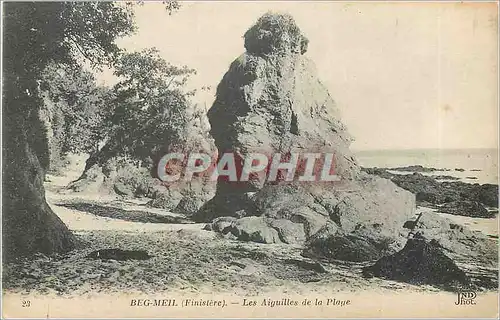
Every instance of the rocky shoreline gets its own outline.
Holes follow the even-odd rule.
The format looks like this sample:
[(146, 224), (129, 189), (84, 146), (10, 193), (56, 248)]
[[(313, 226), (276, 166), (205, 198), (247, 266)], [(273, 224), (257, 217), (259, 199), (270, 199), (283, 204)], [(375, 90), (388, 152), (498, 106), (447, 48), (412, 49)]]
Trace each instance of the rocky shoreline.
[[(427, 168), (422, 166), (407, 166), (409, 167), (391, 168), (362, 168), (365, 172), (385, 178), (390, 180), (398, 186), (415, 194), (417, 205), (435, 209), (439, 212), (478, 218), (495, 218), (498, 212), (498, 184), (490, 184), (467, 183), (450, 176), (435, 175), (431, 176), (423, 175), (422, 172), (430, 173), (436, 171), (445, 171), (446, 169)], [(411, 174), (400, 174), (392, 173), (389, 171), (413, 171)], [(444, 179), (453, 181), (439, 181)]]

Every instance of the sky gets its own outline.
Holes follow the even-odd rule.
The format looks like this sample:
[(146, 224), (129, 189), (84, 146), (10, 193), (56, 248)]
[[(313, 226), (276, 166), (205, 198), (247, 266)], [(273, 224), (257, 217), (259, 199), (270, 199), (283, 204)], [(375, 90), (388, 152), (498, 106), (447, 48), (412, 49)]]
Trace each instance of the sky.
[[(120, 46), (130, 51), (153, 47), (158, 48), (163, 58), (175, 65), (186, 65), (198, 71), (189, 85), (193, 87), (211, 86), (212, 90), (203, 92), (196, 97), (196, 101), (208, 109), (214, 100), (215, 89), (232, 61), (244, 52), (242, 35), (263, 14), (269, 11), (290, 13), (310, 42), (306, 56), (315, 62), (320, 80), (324, 83), (341, 111), (343, 121), (355, 139), (351, 147), (356, 150), (377, 149), (451, 148), (498, 148), (498, 20), (497, 5), (493, 3), (409, 3), (262, 1), (207, 1), (203, 2), (182, 2), (181, 10), (169, 16), (160, 3), (147, 3), (136, 8), (137, 34), (117, 41)], [(113, 83), (112, 72), (108, 71), (99, 76), (100, 82)]]

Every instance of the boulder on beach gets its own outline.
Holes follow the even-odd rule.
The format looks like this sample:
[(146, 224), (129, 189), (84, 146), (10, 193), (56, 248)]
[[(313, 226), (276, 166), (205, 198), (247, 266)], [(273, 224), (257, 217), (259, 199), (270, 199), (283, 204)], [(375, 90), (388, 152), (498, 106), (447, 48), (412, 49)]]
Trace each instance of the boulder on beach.
[(393, 253), (401, 248), (397, 240), (390, 236), (385, 236), (377, 230), (377, 225), (368, 227), (364, 226), (350, 233), (336, 232), (338, 233), (331, 232), (326, 228), (317, 233), (309, 239), (307, 244), (302, 254), (303, 256), (315, 259), (330, 260), (340, 260), (357, 262), (377, 260), (383, 256)]
[(299, 223), (295, 223), (285, 219), (273, 219), (262, 217), (251, 216), (238, 219), (231, 217), (221, 217), (217, 218), (210, 224), (206, 225), (205, 229), (215, 231), (241, 241), (249, 241), (261, 243), (275, 243), (298, 244), (304, 244), (305, 240), (305, 235), (304, 226)]
[[(327, 225), (333, 224), (337, 227), (329, 229), (333, 237), (336, 233), (349, 246), (357, 246), (355, 230), (366, 228), (375, 240), (381, 235), (395, 241), (399, 239), (403, 223), (414, 214), (415, 199), (411, 193), (398, 187), (391, 181), (362, 172), (349, 146), (352, 140), (345, 126), (340, 120), (339, 110), (326, 88), (319, 79), (313, 62), (306, 57), (308, 41), (289, 14), (266, 13), (245, 34), (245, 52), (233, 62), (218, 87), (215, 101), (208, 113), (212, 133), (219, 155), (229, 152), (243, 160), (253, 153), (272, 155), (279, 153), (283, 155), (312, 153), (333, 154), (333, 168), (340, 181), (282, 181), (270, 181), (265, 173), (252, 176), (246, 181), (237, 182), (219, 179), (215, 196), (194, 215), (196, 221), (218, 224), (218, 217), (232, 217), (236, 219), (231, 228), (241, 230), (237, 238), (256, 239), (260, 242), (301, 242), (312, 237)], [(248, 232), (259, 236), (241, 236)], [(251, 226), (246, 227), (251, 220)]]
[(424, 212), (416, 226), (415, 231), (421, 238), (438, 243), (440, 247), (446, 250), (447, 254), (456, 261), (464, 261), (472, 259), (477, 263), (487, 266), (498, 267), (498, 248), (496, 243), (490, 239), (484, 234), (480, 232), (471, 230), (465, 226), (456, 223), (434, 212)]
[(441, 287), (448, 289), (465, 288), (471, 285), (471, 279), (443, 252), (443, 248), (434, 240), (428, 241), (417, 238), (413, 238), (408, 240), (404, 248), (400, 251), (392, 255), (380, 258), (374, 265), (364, 268), (363, 273), (366, 276), (372, 276), (420, 285), (425, 284)]

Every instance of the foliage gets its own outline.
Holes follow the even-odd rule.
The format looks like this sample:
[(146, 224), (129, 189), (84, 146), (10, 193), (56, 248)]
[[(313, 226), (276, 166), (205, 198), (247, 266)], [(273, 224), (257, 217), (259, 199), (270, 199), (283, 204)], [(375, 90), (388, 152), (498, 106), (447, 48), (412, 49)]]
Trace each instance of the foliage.
[(60, 64), (49, 64), (42, 74), (40, 89), (47, 94), (53, 107), (53, 120), (54, 140), (59, 144), (63, 155), (69, 152), (78, 153), (92, 153), (97, 151), (99, 142), (104, 139), (104, 127), (103, 120), (109, 111), (106, 107), (110, 96), (108, 88), (97, 86), (93, 74), (78, 67), (70, 67)]
[(75, 64), (79, 55), (80, 55), (92, 62), (94, 66), (111, 63), (119, 55), (120, 50), (114, 41), (116, 38), (128, 35), (135, 31), (135, 26), (133, 20), (133, 12), (130, 6), (109, 2), (62, 2), (24, 3), (6, 3), (4, 21), (4, 59), (9, 62), (12, 69), (18, 73), (23, 71), (39, 75), (50, 60), (60, 63)]
[[(61, 153), (74, 152), (85, 152), (92, 156), (87, 163), (87, 169), (97, 162), (103, 165), (110, 159), (118, 156), (135, 161), (137, 165), (152, 165), (158, 156), (173, 143), (180, 143), (185, 135), (188, 122), (186, 112), (189, 107), (189, 98), (195, 92), (184, 90), (186, 82), (195, 71), (186, 67), (177, 67), (170, 64), (160, 57), (157, 49), (147, 49), (140, 52), (125, 53), (114, 62), (114, 73), (119, 79), (118, 83), (110, 89), (98, 87), (93, 74), (78, 67), (68, 66), (60, 64), (49, 64), (42, 74), (40, 88), (48, 95), (52, 118), (52, 128), (54, 137), (51, 141), (51, 148), (60, 146)], [(50, 159), (56, 163), (57, 156)], [(58, 164), (52, 163), (55, 168)]]
[(107, 122), (111, 126), (108, 135), (109, 140), (108, 144), (112, 145), (112, 155), (125, 155), (135, 159), (143, 160), (154, 156), (164, 145), (180, 139), (187, 124), (186, 111), (189, 105), (189, 97), (193, 95), (195, 91), (187, 91), (183, 88), (191, 75), (195, 74), (195, 70), (184, 67), (173, 66), (160, 57), (158, 50), (153, 48), (137, 52), (124, 54), (115, 65), (115, 73), (121, 80), (113, 87), (112, 91), (114, 98), (111, 103), (112, 112)]
[(249, 53), (260, 55), (266, 55), (275, 52), (286, 52), (290, 50), (294, 52), (304, 54), (307, 50), (309, 40), (304, 36), (291, 15), (268, 12), (261, 17), (244, 35), (245, 43), (245, 47)]

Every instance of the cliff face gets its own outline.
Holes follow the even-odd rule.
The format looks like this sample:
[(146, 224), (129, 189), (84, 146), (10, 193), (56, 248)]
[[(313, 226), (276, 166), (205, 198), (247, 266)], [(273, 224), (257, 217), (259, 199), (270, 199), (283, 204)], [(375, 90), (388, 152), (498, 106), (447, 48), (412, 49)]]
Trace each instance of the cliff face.
[[(246, 232), (234, 231), (243, 225), (252, 224), (267, 225), (270, 229), (277, 230), (279, 237), (264, 237), (264, 242), (287, 242), (284, 233), (304, 233), (296, 239), (309, 239), (319, 231), (328, 229), (332, 234), (354, 232), (363, 226), (394, 239), (398, 237), (402, 224), (413, 213), (414, 199), (412, 194), (395, 186), (392, 182), (362, 173), (349, 147), (352, 139), (345, 126), (341, 123), (339, 111), (328, 91), (318, 78), (313, 62), (305, 56), (308, 42), (290, 15), (279, 14), (265, 14), (245, 33), (245, 44), (246, 52), (234, 61), (218, 86), (216, 99), (208, 114), (211, 126), (211, 133), (220, 154), (231, 152), (242, 158), (253, 152), (269, 154), (306, 153), (316, 152), (333, 154), (333, 167), (340, 180), (336, 183), (317, 182), (305, 184), (299, 181), (282, 183), (267, 181), (265, 175), (254, 177), (247, 182), (234, 183), (222, 179), (218, 181), (216, 196), (203, 207), (196, 216), (199, 221), (211, 221), (215, 218), (223, 216), (247, 219), (242, 222), (225, 219), (225, 223), (231, 222), (233, 232), (237, 237)], [(276, 227), (276, 220), (289, 220), (280, 227)], [(248, 219), (244, 216), (258, 216), (263, 220)], [(212, 227), (219, 228), (216, 221)]]

